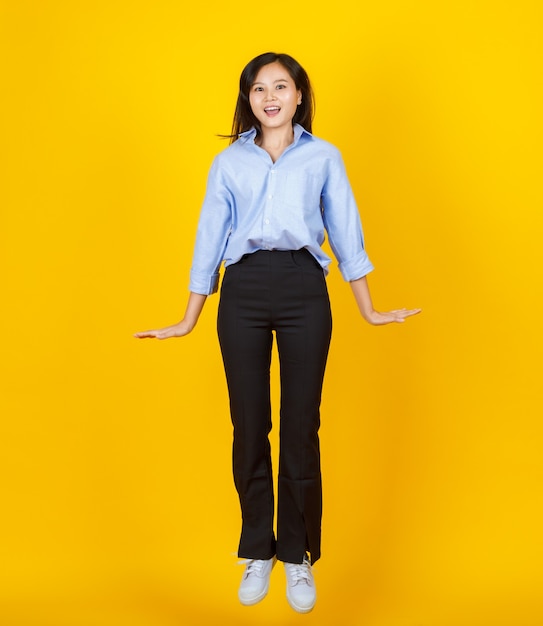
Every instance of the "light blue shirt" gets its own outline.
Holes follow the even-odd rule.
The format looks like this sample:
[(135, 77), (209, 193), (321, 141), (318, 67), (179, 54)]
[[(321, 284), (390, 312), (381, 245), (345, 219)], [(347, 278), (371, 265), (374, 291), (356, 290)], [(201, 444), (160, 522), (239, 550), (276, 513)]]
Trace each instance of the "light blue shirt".
[(305, 248), (313, 255), (326, 273), (331, 260), (322, 249), (326, 233), (344, 279), (349, 282), (370, 273), (373, 267), (364, 249), (362, 226), (356, 204), (340, 153), (333, 145), (314, 136), (297, 124), (294, 127), (294, 140), (274, 163), (267, 152), (255, 144), (256, 130), (252, 129), (241, 134), (239, 138), (215, 157), (209, 173), (206, 193), (200, 215), (192, 264), (189, 289), (193, 292), (208, 295), (217, 291), (220, 265), (224, 259), (225, 267), (238, 261), (244, 255), (260, 250), (294, 250)]

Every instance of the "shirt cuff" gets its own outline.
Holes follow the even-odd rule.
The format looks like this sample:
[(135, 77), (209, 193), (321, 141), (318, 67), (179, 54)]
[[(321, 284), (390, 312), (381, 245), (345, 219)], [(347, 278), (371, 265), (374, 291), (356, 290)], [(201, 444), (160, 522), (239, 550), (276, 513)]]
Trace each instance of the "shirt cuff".
[(349, 282), (361, 278), (373, 270), (374, 268), (365, 251), (362, 251), (354, 258), (339, 264), (340, 271), (345, 281)]
[(191, 271), (190, 276), (189, 290), (194, 293), (205, 295), (210, 295), (218, 291), (219, 273), (211, 275), (203, 274)]

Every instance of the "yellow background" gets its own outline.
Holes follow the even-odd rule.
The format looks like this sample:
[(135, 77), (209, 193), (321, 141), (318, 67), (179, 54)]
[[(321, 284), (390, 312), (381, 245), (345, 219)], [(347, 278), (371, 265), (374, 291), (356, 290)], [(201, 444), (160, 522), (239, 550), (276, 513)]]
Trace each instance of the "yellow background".
[[(542, 384), (542, 4), (536, 0), (477, 0), (296, 3), (142, 1), (138, 0), (14, 0), (0, 3), (1, 123), (1, 254), (0, 623), (4, 626), (167, 626), (181, 624), (337, 624), (344, 626), (539, 626), (543, 625)], [(325, 497), (323, 557), (315, 569), (320, 601), (311, 615), (297, 616), (285, 603), (283, 571), (275, 570), (268, 599), (253, 608), (239, 606), (236, 595), (242, 568), (235, 567), (240, 514), (230, 472), (230, 429), (225, 382), (214, 327), (218, 296), (209, 299), (198, 329), (186, 339), (166, 342), (136, 341), (132, 332), (177, 321), (184, 309), (195, 228), (210, 160), (225, 144), (215, 134), (229, 132), (240, 70), (250, 58), (267, 50), (288, 51), (307, 68), (317, 96), (316, 133), (341, 148), (362, 214), (368, 252), (377, 269), (369, 278), (377, 308), (423, 307), (423, 314), (403, 325), (375, 329), (363, 323), (335, 265), (329, 277), (335, 328), (322, 408), (322, 449)]]

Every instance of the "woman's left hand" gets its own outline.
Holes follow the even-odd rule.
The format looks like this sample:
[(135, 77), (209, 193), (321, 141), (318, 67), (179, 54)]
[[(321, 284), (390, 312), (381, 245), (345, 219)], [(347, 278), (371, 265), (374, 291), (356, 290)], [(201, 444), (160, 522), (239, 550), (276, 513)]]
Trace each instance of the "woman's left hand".
[(372, 311), (364, 316), (367, 322), (373, 325), (385, 325), (391, 323), (402, 323), (409, 317), (420, 313), (422, 309), (413, 309), (409, 310), (403, 307), (402, 309), (394, 310), (387, 312)]

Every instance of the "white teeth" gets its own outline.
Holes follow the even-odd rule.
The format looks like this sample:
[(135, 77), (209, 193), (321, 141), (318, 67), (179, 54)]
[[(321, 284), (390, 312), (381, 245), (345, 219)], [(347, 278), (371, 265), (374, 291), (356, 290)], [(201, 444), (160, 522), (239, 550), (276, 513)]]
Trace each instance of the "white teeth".
[(268, 107), (263, 110), (267, 111), (273, 111), (280, 110), (280, 107)]

